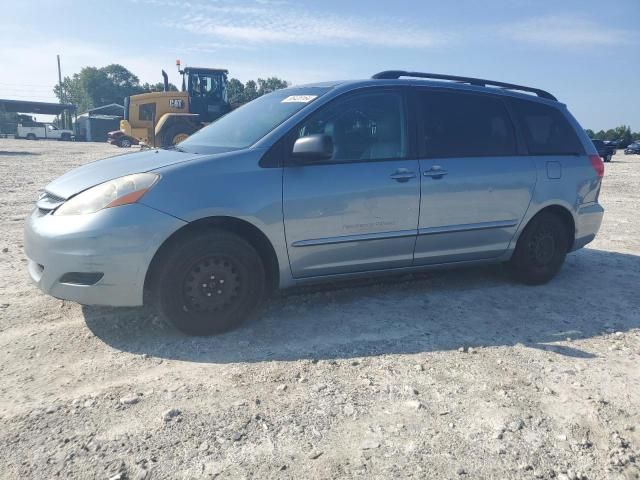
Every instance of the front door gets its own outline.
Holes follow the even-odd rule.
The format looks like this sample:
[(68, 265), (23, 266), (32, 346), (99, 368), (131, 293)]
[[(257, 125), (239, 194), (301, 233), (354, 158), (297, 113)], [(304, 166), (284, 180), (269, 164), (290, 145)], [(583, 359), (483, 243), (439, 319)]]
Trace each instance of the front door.
[(415, 265), (421, 265), (496, 258), (507, 249), (530, 203), (536, 181), (536, 168), (531, 157), (517, 154), (523, 150), (516, 138), (514, 125), (501, 97), (453, 91), (437, 91), (425, 89), (418, 91), (416, 103), (419, 117), (418, 141), (420, 152), (420, 168), (422, 173), (420, 221), (415, 253)]
[(377, 89), (340, 97), (313, 114), (292, 135), (293, 139), (312, 134), (323, 134), (331, 137), (334, 146), (332, 158), (323, 162), (286, 164), (283, 173), (283, 208), (286, 239), (292, 274), (296, 278), (384, 269), (412, 265), (419, 212), (420, 179), (418, 160), (409, 158), (409, 140), (405, 96), (400, 90)]

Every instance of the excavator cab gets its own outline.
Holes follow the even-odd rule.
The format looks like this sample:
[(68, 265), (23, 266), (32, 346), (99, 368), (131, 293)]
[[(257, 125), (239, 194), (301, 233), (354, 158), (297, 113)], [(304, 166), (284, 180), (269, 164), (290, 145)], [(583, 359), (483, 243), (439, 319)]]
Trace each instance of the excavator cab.
[(217, 69), (188, 67), (180, 71), (183, 75), (183, 90), (188, 92), (190, 103), (190, 113), (197, 114), (202, 122), (209, 123), (230, 111), (227, 89), (228, 78), (227, 80), (228, 71), (223, 69)]

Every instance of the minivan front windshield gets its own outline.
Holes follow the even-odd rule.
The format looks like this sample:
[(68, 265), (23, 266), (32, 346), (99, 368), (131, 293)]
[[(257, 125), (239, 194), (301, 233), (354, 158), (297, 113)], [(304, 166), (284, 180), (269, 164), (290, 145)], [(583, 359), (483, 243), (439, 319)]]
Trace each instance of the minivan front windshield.
[(252, 145), (287, 119), (308, 105), (327, 92), (330, 88), (318, 87), (304, 87), (279, 90), (260, 97), (236, 109), (195, 133), (179, 144), (177, 148), (184, 151), (196, 153), (209, 153), (246, 148)]

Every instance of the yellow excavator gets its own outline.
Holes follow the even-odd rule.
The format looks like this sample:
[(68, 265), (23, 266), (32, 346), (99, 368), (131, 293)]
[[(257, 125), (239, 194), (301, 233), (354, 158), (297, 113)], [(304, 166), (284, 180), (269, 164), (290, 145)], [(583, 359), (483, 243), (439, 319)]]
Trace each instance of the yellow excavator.
[(120, 123), (120, 130), (108, 133), (108, 142), (123, 147), (139, 144), (155, 147), (170, 147), (185, 139), (193, 133), (231, 110), (227, 94), (228, 78), (228, 69), (186, 67), (182, 70), (179, 59), (176, 64), (182, 77), (182, 91), (170, 91), (167, 73), (162, 71), (164, 82), (164, 91), (139, 94), (125, 98), (124, 118)]

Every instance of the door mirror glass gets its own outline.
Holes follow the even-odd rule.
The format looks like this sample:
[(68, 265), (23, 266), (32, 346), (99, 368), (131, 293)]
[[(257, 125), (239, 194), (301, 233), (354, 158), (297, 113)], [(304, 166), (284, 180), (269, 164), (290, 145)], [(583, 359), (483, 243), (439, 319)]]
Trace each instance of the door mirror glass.
[(293, 147), (292, 156), (297, 159), (309, 161), (320, 161), (330, 159), (333, 154), (333, 142), (330, 136), (321, 134), (314, 134), (299, 138), (295, 142)]

